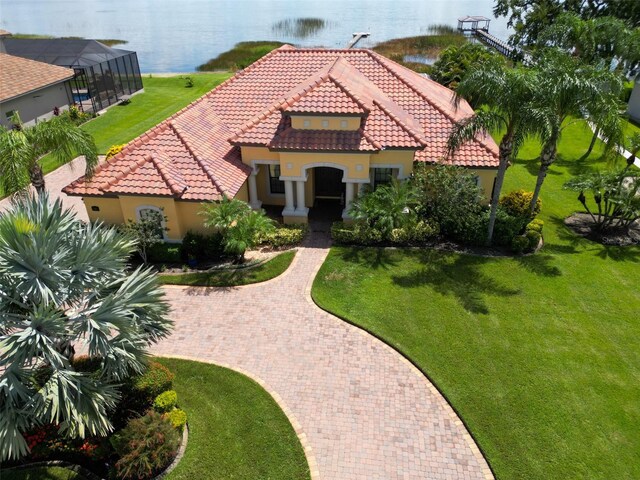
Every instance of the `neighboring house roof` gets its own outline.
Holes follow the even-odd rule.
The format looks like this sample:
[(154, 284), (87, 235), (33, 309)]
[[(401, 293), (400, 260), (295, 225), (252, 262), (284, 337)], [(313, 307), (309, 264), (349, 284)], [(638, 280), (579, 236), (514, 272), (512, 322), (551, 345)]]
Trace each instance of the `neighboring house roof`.
[(54, 65), (80, 68), (95, 65), (133, 53), (132, 51), (113, 48), (91, 39), (81, 39), (63, 38), (41, 39), (5, 38), (4, 45), (7, 53), (17, 56), (47, 63)]
[(0, 52), (0, 101), (5, 101), (51, 85), (59, 83), (71, 78), (74, 76), (73, 70), (6, 54)]
[[(298, 49), (287, 45), (270, 53), (125, 147), (122, 152), (98, 167), (91, 179), (81, 178), (63, 189), (67, 194), (80, 196), (129, 194), (169, 196), (186, 200), (218, 200), (224, 195), (234, 197), (252, 170), (241, 161), (240, 145), (264, 146), (276, 150), (353, 151), (374, 152), (386, 149), (411, 149), (416, 151), (416, 161), (441, 162), (480, 168), (485, 167), (496, 168), (498, 164), (498, 148), (490, 137), (480, 137), (466, 144), (451, 158), (447, 157), (446, 142), (454, 123), (474, 114), (471, 108), (463, 99), (456, 107), (450, 90), (369, 50)], [(289, 113), (319, 115), (332, 114), (362, 117), (358, 131), (298, 130), (291, 128)]]

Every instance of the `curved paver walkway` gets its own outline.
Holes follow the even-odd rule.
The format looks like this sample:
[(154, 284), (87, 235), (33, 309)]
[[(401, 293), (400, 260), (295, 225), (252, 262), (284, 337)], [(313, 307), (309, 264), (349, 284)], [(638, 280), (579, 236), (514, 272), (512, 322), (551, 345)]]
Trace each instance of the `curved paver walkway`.
[(464, 426), (437, 390), (414, 366), (383, 342), (323, 311), (312, 302), (310, 295), (312, 282), (328, 252), (328, 239), (315, 236), (313, 242), (300, 249), (288, 271), (280, 277), (265, 283), (235, 288), (166, 287), (176, 325), (175, 333), (152, 349), (155, 354), (191, 358), (223, 365), (246, 373), (261, 383), (281, 405), (291, 420), (305, 448), (313, 478), (338, 480), (367, 479), (471, 479), (492, 478), (489, 468)]

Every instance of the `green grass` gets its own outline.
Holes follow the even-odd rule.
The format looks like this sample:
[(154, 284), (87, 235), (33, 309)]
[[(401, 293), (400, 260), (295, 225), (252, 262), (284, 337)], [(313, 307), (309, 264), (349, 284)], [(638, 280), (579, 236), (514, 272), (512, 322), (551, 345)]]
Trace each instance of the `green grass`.
[(85, 477), (71, 470), (60, 467), (38, 467), (34, 468), (18, 470), (2, 473), (0, 469), (0, 478), (8, 480), (85, 480)]
[(273, 50), (285, 44), (277, 41), (248, 41), (236, 44), (234, 48), (197, 67), (198, 71), (236, 70), (245, 68)]
[[(39, 34), (16, 33), (11, 35), (12, 38), (23, 39), (52, 39), (56, 38), (71, 39), (84, 39), (84, 37), (71, 36), (63, 37), (56, 37), (51, 35)], [(118, 39), (95, 39), (99, 42), (111, 47), (112, 46), (120, 45), (128, 43), (126, 40)]]
[(295, 251), (289, 251), (280, 254), (268, 261), (255, 267), (251, 267), (240, 269), (234, 269), (211, 272), (205, 272), (164, 275), (159, 275), (160, 283), (165, 284), (197, 286), (220, 287), (225, 287), (245, 285), (267, 281), (280, 275), (289, 267), (295, 255)]
[[(143, 77), (144, 93), (133, 96), (130, 104), (122, 106), (118, 105), (112, 107), (103, 115), (83, 125), (84, 129), (93, 135), (97, 145), (99, 153), (104, 154), (111, 145), (125, 143), (137, 137), (212, 89), (230, 76), (230, 73), (217, 73), (213, 74), (195, 74), (191, 76), (195, 85), (191, 88), (186, 88), (184, 78), (179, 76), (171, 77)], [(60, 166), (50, 155), (42, 158), (42, 165), (45, 173), (49, 173)]]
[[(605, 247), (578, 237), (563, 225), (563, 219), (580, 208), (575, 192), (563, 191), (562, 184), (574, 174), (606, 166), (599, 159), (601, 144), (587, 161), (577, 162), (586, 149), (591, 135), (584, 125), (572, 125), (565, 131), (560, 148), (560, 157), (547, 176), (542, 192), (545, 247), (538, 255), (518, 258), (484, 258), (430, 250), (394, 250), (333, 248), (314, 283), (312, 294), (318, 305), (374, 333), (408, 357), (432, 379), (467, 424), (499, 479), (623, 479), (640, 478), (640, 321), (640, 247), (623, 248)], [(539, 146), (530, 142), (521, 151), (520, 159), (508, 170), (506, 190), (534, 187)]]
[(168, 480), (225, 479), (249, 479), (292, 480), (309, 478), (308, 468), (302, 447), (288, 419), (270, 395), (255, 382), (241, 374), (213, 365), (174, 359), (157, 359), (176, 374), (174, 388), (178, 394), (179, 405), (188, 413), (189, 440), (185, 454), (175, 470), (169, 475)]

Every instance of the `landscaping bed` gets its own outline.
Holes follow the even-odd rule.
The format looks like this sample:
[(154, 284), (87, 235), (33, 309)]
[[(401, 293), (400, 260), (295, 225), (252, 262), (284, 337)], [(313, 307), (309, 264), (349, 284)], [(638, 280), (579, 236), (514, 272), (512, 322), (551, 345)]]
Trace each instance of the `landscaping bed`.
[(636, 245), (640, 244), (640, 221), (636, 221), (629, 229), (614, 229), (604, 232), (599, 232), (594, 229), (594, 224), (590, 215), (585, 213), (576, 213), (563, 220), (566, 225), (577, 234), (589, 239), (604, 244), (602, 245), (623, 246)]

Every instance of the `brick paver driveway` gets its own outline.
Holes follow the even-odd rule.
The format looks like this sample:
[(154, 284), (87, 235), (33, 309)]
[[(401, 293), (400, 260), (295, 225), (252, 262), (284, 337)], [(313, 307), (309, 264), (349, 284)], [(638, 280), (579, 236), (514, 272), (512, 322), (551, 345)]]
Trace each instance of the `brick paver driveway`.
[(302, 441), (314, 478), (338, 480), (365, 479), (469, 479), (492, 478), (489, 468), (464, 426), (444, 399), (423, 375), (399, 354), (377, 339), (323, 311), (312, 302), (310, 292), (312, 281), (328, 252), (328, 240), (319, 235), (299, 250), (292, 265), (284, 275), (266, 283), (229, 289), (196, 287), (166, 287), (176, 324), (175, 333), (153, 349), (155, 354), (190, 358), (220, 364), (243, 372), (257, 380), (276, 398), (287, 414)]

